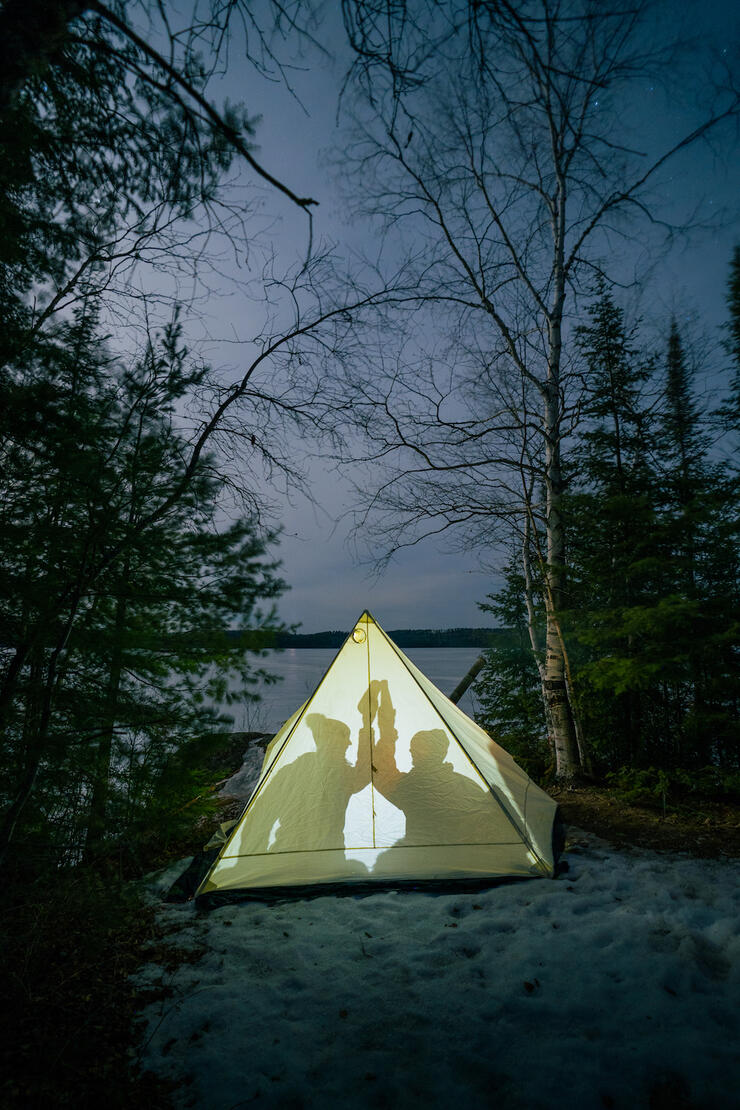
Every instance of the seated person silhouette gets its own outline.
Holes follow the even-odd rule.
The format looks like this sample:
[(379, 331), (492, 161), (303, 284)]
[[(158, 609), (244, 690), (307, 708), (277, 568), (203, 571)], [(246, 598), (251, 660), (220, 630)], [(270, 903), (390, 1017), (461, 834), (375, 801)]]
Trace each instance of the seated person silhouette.
[(344, 828), (346, 812), (350, 797), (365, 788), (370, 778), (369, 754), (361, 752), (356, 766), (345, 759), (350, 743), (350, 729), (345, 723), (316, 713), (306, 715), (305, 721), (311, 731), (316, 748), (316, 752), (305, 752), (270, 776), (255, 800), (250, 818), (247, 851), (268, 853), (344, 849)]
[(396, 764), (397, 732), (395, 726), (395, 717), (387, 682), (382, 682), (376, 699), (378, 734), (373, 750), (373, 785), (390, 803), (403, 811), (406, 821), (405, 835), (387, 852), (379, 858), (374, 871), (381, 867), (385, 856), (392, 855), (395, 848), (415, 846), (490, 843), (498, 841), (506, 827), (500, 808), (496, 805), (485, 782), (472, 771), (475, 778), (459, 773), (447, 759), (450, 740), (444, 728), (417, 731), (412, 737), (409, 746), (412, 764), (411, 769), (403, 773)]

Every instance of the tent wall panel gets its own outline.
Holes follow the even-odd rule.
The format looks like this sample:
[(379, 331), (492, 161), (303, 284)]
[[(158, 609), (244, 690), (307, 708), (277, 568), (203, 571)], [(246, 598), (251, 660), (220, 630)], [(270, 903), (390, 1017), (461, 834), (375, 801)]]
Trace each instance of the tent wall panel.
[(496, 878), (553, 875), (552, 832), (556, 804), (530, 780), (512, 758), (425, 677), (365, 611), (309, 700), (289, 719), (268, 747), (261, 777), (244, 812), (202, 885), (198, 894), (327, 883)]

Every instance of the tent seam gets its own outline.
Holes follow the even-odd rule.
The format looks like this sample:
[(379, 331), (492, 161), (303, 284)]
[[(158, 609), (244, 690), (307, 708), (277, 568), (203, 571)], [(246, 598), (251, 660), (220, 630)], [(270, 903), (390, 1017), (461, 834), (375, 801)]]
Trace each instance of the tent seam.
[[(371, 693), (371, 675), (370, 652), (369, 622), (366, 618), (366, 635), (368, 688), (367, 692), (368, 704), (368, 734), (369, 756), (371, 803), (371, 814), (373, 847), (376, 847), (375, 810), (375, 797), (373, 756), (374, 752), (373, 733), (373, 725), (371, 717), (372, 702)], [(365, 610), (362, 617), (367, 618), (371, 615)], [(359, 745), (358, 746), (358, 762), (360, 758)]]
[(280, 856), (323, 853), (327, 852), (370, 851), (381, 850), (387, 853), (396, 849), (400, 851), (434, 848), (467, 848), (474, 847), (495, 848), (511, 846), (520, 843), (519, 839), (510, 841), (494, 841), (456, 842), (451, 844), (447, 842), (415, 844), (372, 845), (354, 846), (349, 850), (344, 847), (324, 848), (291, 849), (279, 851), (259, 852), (249, 852), (223, 857), (228, 859), (257, 858), (267, 857), (274, 858)]

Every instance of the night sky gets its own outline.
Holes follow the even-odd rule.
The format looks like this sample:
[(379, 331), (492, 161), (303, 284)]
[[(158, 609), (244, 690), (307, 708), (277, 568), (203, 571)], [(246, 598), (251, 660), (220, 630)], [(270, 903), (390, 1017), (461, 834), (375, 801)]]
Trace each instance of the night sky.
[[(300, 622), (307, 633), (328, 628), (347, 629), (365, 606), (387, 627), (447, 627), (491, 624), (491, 617), (480, 612), (476, 606), (495, 585), (495, 553), (462, 553), (445, 550), (444, 541), (426, 541), (399, 554), (379, 577), (357, 562), (348, 538), (349, 522), (339, 519), (351, 502), (342, 474), (317, 461), (309, 464), (314, 505), (299, 496), (279, 504), (277, 515), (285, 531), (279, 549), (283, 574), (291, 588), (279, 604), (281, 616), (289, 623)], [(718, 148), (701, 145), (680, 160), (665, 186), (665, 204), (673, 213), (699, 203), (702, 216), (722, 212), (723, 220), (712, 229), (678, 240), (669, 255), (658, 262), (640, 252), (640, 244), (621, 252), (621, 276), (631, 277), (636, 268), (650, 276), (624, 292), (623, 305), (644, 316), (649, 308), (656, 344), (674, 312), (681, 323), (692, 324), (711, 356), (696, 378), (699, 392), (713, 389), (721, 362), (718, 347), (731, 249), (740, 239), (740, 155), (725, 144)], [(336, 120), (337, 97), (348, 59), (337, 12), (332, 8), (318, 37), (332, 46), (333, 60), (307, 54), (292, 74), (295, 97), (278, 84), (261, 82), (234, 56), (227, 77), (212, 93), (242, 101), (262, 118), (256, 134), (257, 154), (263, 165), (301, 195), (316, 196), (314, 237), (362, 248), (365, 231), (347, 220), (330, 164), (339, 142)], [(707, 33), (723, 51), (739, 50), (740, 20), (736, 3), (672, 4), (665, 10), (682, 19), (689, 34)], [(647, 83), (639, 103), (625, 107), (644, 129), (643, 140), (655, 149), (683, 131), (689, 118), (685, 105), (670, 103)], [(264, 222), (270, 241), (287, 262), (306, 251), (306, 219), (286, 201), (264, 193)], [(224, 283), (223, 294), (208, 302), (209, 332), (213, 338), (237, 330), (243, 308)], [(217, 340), (207, 344), (209, 358), (238, 372), (239, 363), (233, 345), (222, 350)], [(481, 555), (488, 554), (488, 569), (481, 569)], [(305, 445), (296, 444), (296, 456), (305, 453)]]

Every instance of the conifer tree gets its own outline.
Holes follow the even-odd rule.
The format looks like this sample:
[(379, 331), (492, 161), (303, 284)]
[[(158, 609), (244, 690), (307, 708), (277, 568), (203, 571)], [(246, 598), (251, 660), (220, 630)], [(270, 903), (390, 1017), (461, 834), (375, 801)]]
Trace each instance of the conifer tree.
[(56, 345), (8, 377), (2, 422), (0, 638), (4, 646), (5, 742), (2, 752), (3, 848), (14, 839), (20, 822), (40, 836), (51, 821), (48, 839), (75, 846), (86, 840), (90, 850), (105, 838), (111, 804), (128, 797), (124, 826), (152, 795), (157, 776), (178, 744), (213, 729), (219, 714), (207, 704), (225, 698), (229, 676), (243, 692), (257, 676), (246, 653), (260, 644), (226, 637), (225, 629), (241, 622), (260, 626), (258, 601), (276, 596), (282, 585), (253, 521), (238, 521), (228, 528), (215, 526), (220, 488), (207, 454), (184, 486), (181, 465), (189, 445), (173, 424), (175, 409), (194, 384), (203, 380), (204, 369), (188, 359), (175, 324), (132, 365), (111, 358), (100, 339), (93, 315), (83, 313), (58, 329)]
[(663, 412), (662, 417), (664, 486), (669, 518), (675, 523), (674, 554), (681, 567), (686, 589), (692, 594), (695, 590), (696, 565), (699, 522), (695, 512), (697, 499), (704, 504), (704, 498), (700, 495), (706, 493), (706, 436), (702, 433), (700, 413), (692, 393), (692, 378), (675, 316), (671, 322), (667, 346)]
[(627, 329), (623, 312), (604, 285), (588, 312), (589, 322), (578, 329), (577, 342), (585, 364), (587, 389), (583, 409), (584, 424), (573, 457), (574, 473), (567, 502), (567, 523), (570, 539), (571, 574), (567, 626), (574, 640), (574, 663), (584, 716), (584, 725), (595, 746), (595, 754), (603, 760), (634, 759), (639, 750), (645, 715), (642, 695), (640, 639), (624, 620), (625, 614), (638, 606), (652, 585), (651, 549), (655, 510), (648, 391), (653, 365), (636, 346), (636, 328)]
[(737, 550), (731, 536), (733, 515), (723, 468), (709, 462), (702, 415), (693, 395), (687, 358), (676, 322), (671, 324), (665, 359), (660, 420), (652, 416), (644, 387), (650, 387), (652, 366), (625, 342), (623, 317), (604, 293), (591, 313), (592, 324), (579, 332), (589, 367), (593, 398), (586, 408), (577, 480), (569, 502), (572, 567), (572, 609), (569, 626), (574, 639), (578, 682), (589, 728), (604, 764), (699, 765), (727, 761), (731, 736), (737, 726), (731, 644), (736, 641)]
[(725, 623), (729, 566), (726, 559), (727, 483), (720, 467), (710, 461), (704, 415), (693, 396), (692, 376), (675, 317), (671, 322), (666, 352), (664, 398), (662, 418), (661, 540), (667, 569), (663, 605), (665, 638), (672, 646), (674, 664), (665, 695), (674, 724), (677, 759), (681, 762), (710, 762), (713, 756), (710, 729), (717, 726), (711, 711), (709, 688), (719, 663), (715, 648), (717, 632)]
[(727, 337), (725, 346), (730, 362), (730, 383), (729, 394), (717, 413), (725, 429), (736, 438), (731, 447), (737, 450), (736, 436), (740, 435), (740, 245), (735, 245), (731, 261), (727, 295), (729, 318), (727, 325)]
[[(505, 585), (480, 605), (481, 610), (492, 614), (506, 631), (506, 635), (484, 654), (485, 662), (475, 686), (478, 702), (477, 720), (530, 774), (539, 778), (554, 772), (554, 755), (549, 748), (540, 672), (531, 641), (531, 615), (527, 610), (525, 596), (527, 587), (521, 570), (519, 552), (511, 558), (505, 570)], [(544, 643), (545, 614), (541, 596), (535, 617), (538, 637)]]

